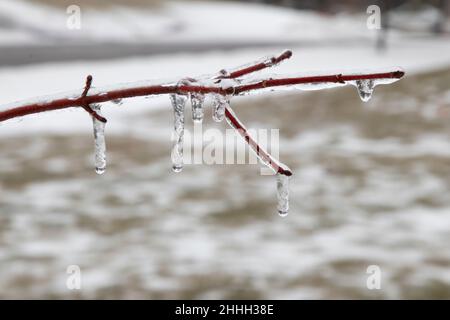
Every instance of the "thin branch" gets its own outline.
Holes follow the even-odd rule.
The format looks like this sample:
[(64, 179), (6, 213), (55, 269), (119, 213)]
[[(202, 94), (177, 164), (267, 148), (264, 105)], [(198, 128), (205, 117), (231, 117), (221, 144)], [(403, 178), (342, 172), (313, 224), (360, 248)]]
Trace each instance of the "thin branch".
[(91, 75), (88, 75), (86, 79), (86, 82), (84, 90), (81, 96), (83, 98), (85, 98), (87, 96), (88, 92), (91, 87), (93, 78), (92, 77)]
[(247, 66), (238, 69), (230, 73), (225, 70), (220, 71), (221, 75), (216, 79), (235, 79), (251, 73), (253, 73), (278, 64), (285, 60), (290, 58), (292, 55), (292, 51), (286, 50), (278, 56), (274, 56), (270, 58), (265, 59), (264, 61)]
[(227, 106), (225, 110), (225, 115), (231, 124), (238, 132), (244, 139), (246, 142), (254, 151), (263, 162), (265, 164), (274, 170), (275, 173), (277, 173), (288, 176), (292, 176), (292, 172), (285, 164), (281, 163), (274, 158), (266, 151), (252, 138), (247, 129), (244, 125), (238, 118), (235, 114), (231, 107)]
[(202, 94), (215, 93), (225, 95), (238, 95), (260, 89), (283, 86), (289, 86), (297, 84), (318, 83), (344, 83), (348, 81), (371, 79), (399, 79), (403, 77), (404, 71), (394, 71), (386, 73), (374, 73), (354, 75), (341, 75), (343, 74), (321, 76), (297, 77), (263, 80), (252, 83), (223, 88), (219, 86), (187, 85), (162, 85), (139, 86), (113, 90), (103, 92), (100, 94), (94, 94), (76, 99), (62, 98), (49, 101), (47, 99), (41, 102), (29, 104), (19, 105), (9, 109), (0, 112), (0, 122), (10, 119), (43, 112), (68, 108), (73, 107), (82, 107), (87, 104), (102, 103), (114, 100), (130, 98), (135, 97), (178, 93), (182, 94), (197, 93), (204, 93)]
[(364, 74), (346, 75), (340, 74), (319, 76), (297, 77), (277, 79), (260, 80), (250, 84), (241, 85), (234, 88), (234, 94), (237, 95), (251, 91), (272, 87), (289, 86), (299, 84), (336, 83), (344, 84), (351, 81), (361, 80), (392, 79), (399, 79), (403, 77), (405, 73), (400, 70), (391, 72)]

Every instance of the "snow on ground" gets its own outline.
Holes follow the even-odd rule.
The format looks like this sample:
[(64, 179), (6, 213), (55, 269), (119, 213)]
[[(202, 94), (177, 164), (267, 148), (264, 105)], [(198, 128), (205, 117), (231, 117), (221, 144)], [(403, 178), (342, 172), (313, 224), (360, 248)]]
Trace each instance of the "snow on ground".
[[(345, 39), (366, 38), (373, 36), (372, 32), (367, 32), (365, 17), (351, 18), (347, 15), (328, 16), (306, 11), (302, 12), (276, 7), (259, 5), (254, 3), (207, 2), (198, 1), (188, 2), (165, 1), (162, 6), (147, 8), (115, 6), (107, 10), (87, 8), (82, 8), (82, 29), (71, 31), (66, 28), (68, 15), (63, 8), (46, 7), (21, 0), (0, 2), (0, 36), (0, 44), (53, 43), (62, 39), (73, 40), (84, 40), (140, 42), (188, 42), (249, 41), (259, 41), (314, 40), (328, 38), (335, 40)], [(15, 28), (25, 36), (11, 38), (5, 31)]]

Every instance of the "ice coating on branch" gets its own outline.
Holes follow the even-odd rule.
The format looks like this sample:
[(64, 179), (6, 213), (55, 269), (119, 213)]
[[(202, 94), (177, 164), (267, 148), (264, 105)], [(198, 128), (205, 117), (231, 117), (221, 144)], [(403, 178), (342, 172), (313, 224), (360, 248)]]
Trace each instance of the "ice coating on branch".
[(203, 108), (205, 97), (203, 94), (197, 93), (191, 93), (190, 97), (191, 99), (192, 113), (192, 117), (193, 121), (197, 123), (201, 123), (203, 120), (204, 113)]
[[(95, 169), (96, 173), (100, 175), (104, 173), (106, 169), (106, 146), (104, 130), (105, 130), (105, 123), (96, 119), (92, 116), (93, 124), (93, 128), (95, 144)], [(101, 105), (91, 105), (91, 107), (97, 114), (101, 115)]]
[[(158, 86), (164, 87), (168, 86), (172, 86), (179, 80), (175, 79), (154, 79), (152, 80), (146, 80), (124, 83), (120, 83), (97, 88), (91, 87), (89, 91), (89, 96), (98, 95), (105, 93), (109, 91), (129, 89), (141, 87)], [(49, 103), (55, 100), (65, 99), (74, 101), (80, 98), (80, 89), (74, 90), (36, 97), (28, 99), (22, 100), (0, 105), (0, 111), (31, 104), (44, 104)], [(76, 106), (74, 103), (74, 107)]]
[[(237, 87), (249, 87), (252, 89), (239, 92), (240, 95), (254, 94), (277, 91), (303, 90), (301, 91), (319, 90), (344, 86), (349, 84), (356, 86), (362, 97), (363, 101), (367, 101), (370, 97), (374, 87), (381, 84), (391, 84), (401, 79), (404, 75), (402, 69), (398, 67), (386, 68), (369, 70), (346, 72), (332, 71), (310, 72), (286, 75), (274, 74), (269, 74), (264, 78), (256, 76), (246, 77)], [(370, 79), (352, 80), (352, 78), (364, 78), (365, 75)], [(253, 86), (256, 88), (251, 88)]]
[(362, 101), (366, 102), (370, 100), (373, 94), (374, 89), (377, 85), (386, 84), (391, 84), (401, 79), (397, 78), (379, 78), (377, 79), (365, 79), (353, 81), (349, 81), (350, 84), (356, 87), (359, 95)]
[(285, 50), (276, 55), (270, 56), (266, 56), (254, 61), (229, 70), (222, 69), (216, 77), (218, 78), (241, 77), (245, 77), (249, 74), (254, 74), (255, 72), (259, 72), (266, 69), (268, 67), (276, 66), (282, 61), (291, 57), (293, 53), (289, 50)]
[(375, 85), (373, 79), (366, 79), (362, 80), (358, 80), (350, 82), (357, 88), (357, 90), (359, 95), (362, 101), (365, 102), (369, 101), (372, 96)]
[(288, 215), (289, 207), (289, 176), (284, 175), (279, 173), (276, 175), (277, 183), (277, 193), (278, 203), (277, 207), (278, 213), (281, 217), (285, 217)]
[(230, 98), (226, 96), (219, 94), (214, 94), (213, 99), (213, 115), (212, 117), (215, 122), (222, 122), (225, 117), (225, 110), (228, 105), (229, 107)]
[(183, 168), (183, 146), (184, 130), (184, 126), (185, 116), (184, 111), (187, 98), (186, 96), (177, 94), (171, 94), (170, 98), (174, 113), (174, 129), (172, 138), (174, 142), (171, 155), (172, 163), (172, 168), (174, 172), (181, 172)]
[(121, 98), (117, 99), (111, 100), (111, 102), (119, 106), (123, 104), (123, 99), (119, 99)]

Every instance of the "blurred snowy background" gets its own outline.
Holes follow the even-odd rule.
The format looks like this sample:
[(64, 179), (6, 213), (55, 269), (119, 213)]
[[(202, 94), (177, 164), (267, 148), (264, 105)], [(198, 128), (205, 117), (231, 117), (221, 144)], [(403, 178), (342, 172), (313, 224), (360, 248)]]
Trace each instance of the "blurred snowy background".
[[(295, 56), (273, 71), (280, 73), (360, 69), (401, 66), (408, 76), (393, 85), (376, 87), (373, 99), (364, 105), (353, 87), (237, 98), (232, 101), (236, 111), (250, 128), (279, 128), (281, 159), (295, 171), (291, 183), (291, 213), (284, 220), (276, 214), (275, 177), (259, 175), (259, 165), (188, 165), (180, 175), (171, 172), (170, 155), (172, 118), (168, 98), (130, 99), (120, 105), (106, 104), (108, 159), (107, 174), (98, 177), (93, 170), (93, 143), (91, 121), (84, 111), (74, 110), (49, 113), (0, 124), (0, 298), (348, 298), (450, 298), (450, 29), (448, 1), (391, 1), (389, 6), (379, 3), (390, 30), (384, 34), (367, 28), (367, 7), (377, 1), (268, 1), (240, 2), (202, 1), (0, 0), (0, 108), (9, 102), (83, 87), (86, 74), (93, 74), (95, 87), (145, 79), (175, 77), (211, 73), (291, 48)], [(66, 287), (66, 267), (75, 264), (82, 268), (82, 290), (69, 291)], [(378, 265), (382, 272), (381, 290), (366, 289), (367, 266)], [(81, 30), (68, 30), (66, 7), (72, 4), (81, 6)], [(227, 124), (213, 124), (208, 116), (204, 126), (225, 129)], [(386, 37), (385, 49), (377, 48), (382, 34)]]

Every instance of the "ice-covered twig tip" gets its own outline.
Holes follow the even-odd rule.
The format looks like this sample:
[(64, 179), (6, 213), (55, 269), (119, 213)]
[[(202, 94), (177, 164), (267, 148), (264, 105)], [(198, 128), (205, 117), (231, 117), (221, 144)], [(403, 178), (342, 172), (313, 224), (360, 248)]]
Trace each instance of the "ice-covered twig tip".
[(185, 105), (189, 98), (192, 109), (192, 118), (195, 123), (203, 121), (203, 104), (207, 95), (211, 96), (213, 101), (213, 120), (219, 122), (224, 119), (233, 127), (256, 154), (262, 163), (271, 169), (277, 177), (278, 203), (278, 211), (281, 216), (287, 215), (289, 204), (288, 182), (292, 172), (286, 165), (275, 159), (266, 151), (249, 135), (248, 131), (232, 109), (230, 103), (232, 96), (248, 94), (268, 90), (273, 91), (279, 88), (296, 90), (314, 90), (335, 87), (350, 84), (356, 87), (360, 98), (364, 101), (368, 101), (371, 97), (375, 86), (382, 84), (391, 84), (404, 76), (404, 72), (398, 69), (373, 72), (364, 72), (344, 74), (307, 75), (303, 74), (289, 75), (273, 75), (261, 78), (251, 77), (249, 75), (277, 65), (292, 56), (292, 52), (287, 50), (276, 56), (267, 57), (246, 65), (230, 70), (223, 69), (215, 75), (185, 78), (165, 83), (144, 82), (132, 83), (110, 89), (92, 88), (92, 75), (87, 77), (84, 88), (81, 94), (76, 92), (39, 99), (35, 99), (31, 102), (18, 102), (0, 107), (0, 122), (37, 113), (75, 107), (82, 107), (91, 117), (93, 122), (95, 142), (95, 165), (97, 173), (102, 174), (106, 168), (106, 147), (104, 133), (105, 125), (107, 121), (101, 114), (101, 103), (135, 97), (168, 94), (174, 111), (174, 135), (175, 139), (172, 153), (173, 171), (178, 172), (182, 171), (183, 165), (183, 145), (185, 114)]

